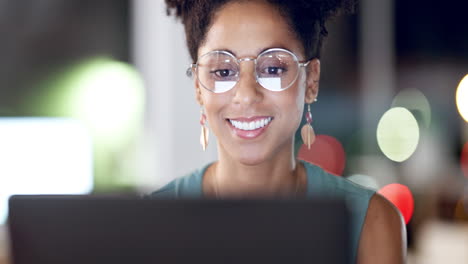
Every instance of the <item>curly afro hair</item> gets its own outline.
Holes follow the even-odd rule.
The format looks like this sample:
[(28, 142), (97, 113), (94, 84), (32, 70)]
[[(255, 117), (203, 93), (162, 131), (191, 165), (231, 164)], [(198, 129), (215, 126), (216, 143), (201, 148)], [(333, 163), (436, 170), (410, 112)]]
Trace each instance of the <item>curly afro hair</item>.
[[(320, 58), (322, 44), (324, 39), (328, 34), (325, 24), (327, 20), (341, 13), (350, 13), (354, 11), (356, 0), (263, 0), (277, 7), (279, 12), (286, 20), (304, 46), (305, 56), (309, 59), (316, 58)], [(174, 15), (181, 20), (184, 25), (189, 52), (194, 62), (198, 61), (197, 54), (199, 46), (204, 42), (207, 32), (212, 23), (212, 19), (216, 11), (228, 2), (237, 1), (249, 1), (247, 0), (165, 0), (167, 8), (167, 15)]]

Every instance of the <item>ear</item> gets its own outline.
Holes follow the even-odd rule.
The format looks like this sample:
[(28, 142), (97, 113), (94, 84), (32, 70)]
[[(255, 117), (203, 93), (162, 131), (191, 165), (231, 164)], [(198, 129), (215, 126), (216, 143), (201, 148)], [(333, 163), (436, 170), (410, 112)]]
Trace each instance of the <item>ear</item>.
[(197, 101), (200, 106), (203, 106), (203, 101), (202, 97), (200, 84), (197, 79), (198, 78), (193, 78), (193, 81), (195, 89), (195, 96)]
[(319, 59), (315, 58), (316, 59), (312, 59), (307, 67), (306, 91), (305, 97), (305, 101), (308, 105), (309, 104), (314, 102), (318, 95), (319, 90), (320, 70), (320, 63)]

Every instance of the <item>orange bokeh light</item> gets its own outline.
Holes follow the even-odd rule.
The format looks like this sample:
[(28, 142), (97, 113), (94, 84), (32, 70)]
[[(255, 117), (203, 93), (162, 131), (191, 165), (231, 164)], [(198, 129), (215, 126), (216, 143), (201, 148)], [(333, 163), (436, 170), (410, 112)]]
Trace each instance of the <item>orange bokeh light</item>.
[(462, 221), (468, 221), (468, 193), (466, 194), (461, 196), (460, 200), (457, 203), (455, 209), (454, 216), (455, 220)]
[(394, 184), (389, 184), (380, 189), (378, 192), (397, 207), (404, 218), (406, 225), (410, 221), (413, 214), (414, 208), (414, 201), (413, 196), (410, 190), (407, 186), (396, 183), (392, 183)]
[(303, 144), (300, 149), (298, 154), (298, 158), (321, 167), (326, 171), (336, 175), (342, 176), (345, 166), (346, 155), (343, 147), (341, 143), (335, 138), (331, 136), (325, 135), (317, 135), (315, 142), (311, 146), (310, 150)]

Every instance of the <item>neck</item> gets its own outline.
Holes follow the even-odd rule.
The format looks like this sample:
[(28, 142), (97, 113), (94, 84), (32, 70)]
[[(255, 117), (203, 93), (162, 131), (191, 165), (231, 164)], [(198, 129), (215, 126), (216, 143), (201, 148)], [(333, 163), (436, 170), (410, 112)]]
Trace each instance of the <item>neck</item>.
[(215, 163), (211, 171), (214, 193), (218, 198), (259, 198), (286, 197), (297, 196), (302, 179), (301, 175), (303, 175), (294, 156), (291, 147), (268, 159), (258, 163), (251, 164), (243, 163), (230, 157), (222, 148), (219, 148), (219, 161)]

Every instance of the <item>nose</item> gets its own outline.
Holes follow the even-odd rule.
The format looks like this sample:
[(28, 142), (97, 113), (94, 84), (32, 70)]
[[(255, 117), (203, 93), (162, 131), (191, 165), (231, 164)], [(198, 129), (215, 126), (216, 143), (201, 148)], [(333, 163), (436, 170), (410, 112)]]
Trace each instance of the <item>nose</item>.
[(255, 60), (243, 60), (241, 62), (240, 73), (240, 77), (236, 85), (235, 90), (235, 95), (233, 100), (235, 104), (239, 104), (248, 106), (258, 102), (263, 96), (261, 87), (256, 78), (255, 65)]

